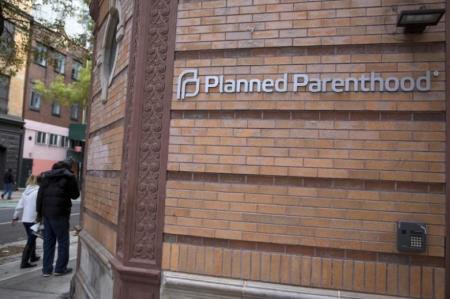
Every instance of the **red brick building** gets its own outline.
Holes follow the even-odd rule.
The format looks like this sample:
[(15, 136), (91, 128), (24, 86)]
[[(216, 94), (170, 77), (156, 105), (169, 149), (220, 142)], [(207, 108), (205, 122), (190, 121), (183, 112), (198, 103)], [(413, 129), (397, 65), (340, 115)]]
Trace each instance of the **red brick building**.
[(56, 34), (36, 25), (33, 31), (32, 40), (32, 51), (28, 64), (26, 76), (26, 86), (23, 109), (23, 117), (25, 121), (25, 128), (23, 158), (23, 165), (24, 183), (29, 173), (38, 174), (51, 168), (53, 163), (65, 159), (69, 145), (68, 128), (70, 123), (82, 123), (82, 112), (79, 105), (66, 106), (50, 99), (44, 99), (33, 87), (38, 80), (49, 86), (58, 76), (62, 76), (65, 83), (70, 83), (79, 79), (79, 75), (86, 51), (72, 45), (65, 50), (60, 41), (55, 41)]
[[(444, 18), (422, 31), (409, 27), (410, 34), (397, 23), (402, 13), (419, 13), (410, 18), (414, 22), (424, 19), (423, 13), (440, 12), (447, 7), (445, 1), (361, 0), (348, 1), (212, 0), (154, 1), (92, 1), (91, 10), (96, 23), (96, 41), (94, 79), (89, 114), (88, 145), (78, 268), (73, 281), (74, 298), (384, 298), (391, 296), (421, 298), (447, 298), (449, 293), (448, 213), (447, 196), (447, 84), (449, 30)], [(398, 228), (402, 222), (414, 226)]]

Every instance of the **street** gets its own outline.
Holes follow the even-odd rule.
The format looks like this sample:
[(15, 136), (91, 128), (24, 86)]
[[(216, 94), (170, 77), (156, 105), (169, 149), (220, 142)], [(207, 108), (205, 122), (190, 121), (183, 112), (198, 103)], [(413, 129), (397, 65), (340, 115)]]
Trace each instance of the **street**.
[[(7, 243), (14, 242), (26, 239), (25, 229), (21, 223), (16, 223), (13, 227), (11, 224), (11, 220), (14, 212), (14, 208), (17, 202), (18, 201), (10, 201), (2, 200), (0, 203), (0, 246)], [(80, 199), (72, 202), (73, 204), (70, 224), (72, 228), (79, 224), (80, 206)]]

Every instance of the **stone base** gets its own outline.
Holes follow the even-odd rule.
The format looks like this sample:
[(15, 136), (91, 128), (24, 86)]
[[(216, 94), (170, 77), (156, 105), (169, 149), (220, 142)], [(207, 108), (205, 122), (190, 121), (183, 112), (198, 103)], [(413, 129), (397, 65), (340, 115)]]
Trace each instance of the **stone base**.
[(196, 275), (174, 272), (164, 272), (163, 277), (161, 291), (161, 299), (254, 299), (326, 299), (335, 298), (348, 299), (353, 298), (376, 299), (401, 298), (343, 291), (297, 287), (279, 284), (274, 284), (241, 280), (218, 278), (207, 276)]
[(71, 282), (71, 299), (113, 299), (113, 277), (110, 262), (112, 259), (112, 255), (99, 243), (84, 231), (81, 230), (79, 244), (80, 256), (79, 266)]

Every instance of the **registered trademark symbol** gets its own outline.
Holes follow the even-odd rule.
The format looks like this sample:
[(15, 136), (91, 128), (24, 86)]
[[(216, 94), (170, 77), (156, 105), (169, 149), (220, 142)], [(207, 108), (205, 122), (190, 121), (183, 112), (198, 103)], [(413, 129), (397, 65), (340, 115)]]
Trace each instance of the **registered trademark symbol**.
[(439, 76), (439, 72), (438, 71), (434, 71), (433, 74), (434, 77), (438, 77)]

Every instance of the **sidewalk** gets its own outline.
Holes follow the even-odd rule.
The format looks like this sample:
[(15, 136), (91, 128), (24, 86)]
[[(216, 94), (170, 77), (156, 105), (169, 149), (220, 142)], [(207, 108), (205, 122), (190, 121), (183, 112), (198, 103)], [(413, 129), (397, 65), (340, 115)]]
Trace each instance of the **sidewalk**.
[[(70, 287), (70, 281), (73, 274), (58, 277), (54, 276), (47, 277), (43, 277), (41, 272), (42, 264), (42, 257), (37, 267), (28, 269), (19, 269), (21, 255), (15, 255), (0, 259), (0, 298), (12, 298), (19, 299), (26, 298), (45, 299), (68, 298)], [(75, 270), (75, 262), (76, 258), (78, 237), (73, 236), (73, 232), (71, 232), (70, 258), (69, 266)], [(38, 255), (42, 256), (42, 240), (38, 240), (37, 246)], [(7, 244), (6, 246), (23, 246), (25, 241)]]
[[(3, 199), (0, 198), (0, 209), (5, 208), (14, 208), (21, 197), (24, 189), (22, 188), (21, 188), (18, 190), (13, 192), (11, 200)], [(2, 189), (0, 194), (4, 191)]]

